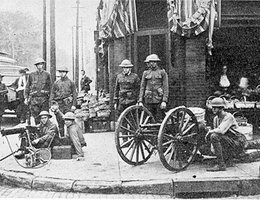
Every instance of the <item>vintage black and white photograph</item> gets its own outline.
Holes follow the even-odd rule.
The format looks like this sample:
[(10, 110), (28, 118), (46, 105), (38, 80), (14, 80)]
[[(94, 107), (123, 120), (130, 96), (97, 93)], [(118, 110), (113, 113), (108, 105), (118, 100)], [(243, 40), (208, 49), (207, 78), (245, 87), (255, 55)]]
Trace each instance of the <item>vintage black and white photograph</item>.
[(215, 199), (260, 199), (260, 0), (0, 0), (0, 178), (0, 198), (23, 199)]

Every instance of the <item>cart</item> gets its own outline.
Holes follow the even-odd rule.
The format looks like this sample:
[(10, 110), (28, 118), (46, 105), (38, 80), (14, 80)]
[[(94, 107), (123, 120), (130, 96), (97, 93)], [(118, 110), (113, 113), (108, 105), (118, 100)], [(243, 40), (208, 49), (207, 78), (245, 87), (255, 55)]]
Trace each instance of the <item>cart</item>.
[(133, 105), (123, 111), (118, 119), (115, 134), (115, 138), (116, 148), (121, 158), (127, 163), (131, 165), (140, 165), (146, 162), (151, 156), (154, 150), (158, 150), (159, 157), (164, 167), (171, 171), (181, 171), (188, 167), (192, 162), (199, 148), (199, 124), (195, 115), (191, 110), (183, 106), (177, 107), (169, 110), (162, 122), (159, 123), (155, 121), (154, 117), (148, 109), (143, 106)]

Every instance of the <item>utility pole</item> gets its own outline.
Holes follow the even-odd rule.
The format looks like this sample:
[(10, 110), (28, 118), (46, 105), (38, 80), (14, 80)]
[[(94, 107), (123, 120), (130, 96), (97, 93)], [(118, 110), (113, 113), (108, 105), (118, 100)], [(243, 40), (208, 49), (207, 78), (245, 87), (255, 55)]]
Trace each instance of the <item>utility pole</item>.
[(50, 52), (50, 72), (53, 83), (56, 79), (56, 54), (55, 37), (55, 0), (50, 0)]
[(79, 8), (80, 0), (76, 0), (77, 7), (76, 16), (76, 45), (75, 66), (75, 82), (77, 90), (79, 90), (79, 62)]
[[(47, 45), (46, 34), (46, 0), (43, 0), (43, 53), (42, 51), (43, 55), (43, 58), (46, 62), (47, 64), (47, 56), (46, 45), (47, 47), (46, 43)], [(45, 63), (45, 71), (47, 67), (47, 66)]]
[(75, 51), (74, 44), (74, 26), (72, 26), (72, 74), (74, 82), (75, 80), (75, 60), (74, 55)]
[(83, 30), (83, 20), (81, 17), (81, 64), (82, 62), (81, 70), (84, 70), (84, 49), (83, 51), (84, 45)]

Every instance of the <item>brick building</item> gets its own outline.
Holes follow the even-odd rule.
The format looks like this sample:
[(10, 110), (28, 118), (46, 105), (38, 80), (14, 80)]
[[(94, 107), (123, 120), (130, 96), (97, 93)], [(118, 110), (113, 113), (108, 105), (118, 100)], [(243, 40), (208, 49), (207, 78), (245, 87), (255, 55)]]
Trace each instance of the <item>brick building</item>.
[(240, 75), (248, 72), (259, 77), (260, 51), (260, 0), (212, 0), (215, 4), (218, 15), (213, 34), (213, 43), (212, 56), (208, 52), (207, 44), (209, 27), (203, 32), (199, 34), (187, 37), (176, 33), (170, 30), (169, 18), (169, 6), (167, 0), (113, 0), (115, 1), (130, 2), (134, 3), (136, 21), (139, 28), (131, 31), (123, 37), (113, 37), (101, 38), (104, 43), (105, 55), (103, 61), (103, 68), (107, 66), (107, 70), (103, 69), (103, 71), (108, 72), (109, 76), (102, 74), (103, 81), (109, 83), (109, 91), (113, 96), (114, 80), (115, 76), (120, 70), (119, 63), (126, 58), (130, 59), (134, 65), (134, 70), (140, 77), (145, 68), (144, 60), (146, 56), (152, 53), (157, 53), (162, 61), (160, 65), (168, 71), (170, 91), (169, 103), (172, 108), (179, 105), (194, 106), (204, 106), (206, 98), (212, 93), (212, 85), (216, 80), (216, 76), (223, 65), (227, 65), (232, 73), (232, 81), (237, 82)]

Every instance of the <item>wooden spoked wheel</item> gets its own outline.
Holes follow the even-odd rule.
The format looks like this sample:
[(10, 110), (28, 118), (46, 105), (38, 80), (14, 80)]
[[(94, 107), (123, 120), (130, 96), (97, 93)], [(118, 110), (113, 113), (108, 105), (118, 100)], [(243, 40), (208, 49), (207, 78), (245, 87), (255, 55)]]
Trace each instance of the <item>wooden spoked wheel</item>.
[(159, 130), (158, 141), (158, 150), (161, 161), (165, 168), (171, 171), (179, 171), (184, 169), (188, 167), (188, 166), (192, 161), (196, 154), (198, 149), (198, 123), (196, 118), (192, 111), (191, 111), (183, 106), (182, 107), (178, 107), (171, 110), (167, 112), (166, 116), (163, 121)]
[(121, 158), (127, 163), (131, 165), (138, 165), (142, 164), (148, 160), (151, 156), (155, 147), (157, 140), (157, 135), (159, 127), (155, 128), (152, 126), (155, 124), (155, 120), (151, 113), (149, 112), (147, 108), (141, 106), (133, 105), (124, 110), (118, 119), (117, 124), (115, 135), (115, 141), (117, 150)]

